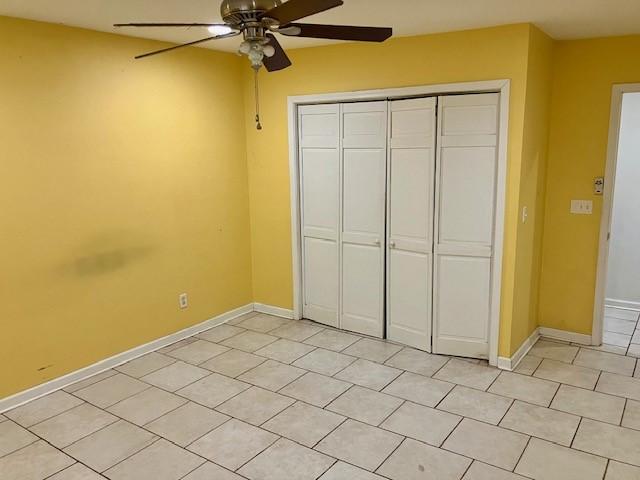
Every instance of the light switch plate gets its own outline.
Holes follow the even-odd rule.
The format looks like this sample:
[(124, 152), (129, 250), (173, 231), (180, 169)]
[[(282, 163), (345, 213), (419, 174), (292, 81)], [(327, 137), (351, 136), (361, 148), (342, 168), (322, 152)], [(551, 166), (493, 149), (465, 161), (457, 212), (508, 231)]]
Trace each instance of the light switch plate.
[(593, 215), (593, 201), (587, 200), (571, 200), (571, 214), (586, 215)]

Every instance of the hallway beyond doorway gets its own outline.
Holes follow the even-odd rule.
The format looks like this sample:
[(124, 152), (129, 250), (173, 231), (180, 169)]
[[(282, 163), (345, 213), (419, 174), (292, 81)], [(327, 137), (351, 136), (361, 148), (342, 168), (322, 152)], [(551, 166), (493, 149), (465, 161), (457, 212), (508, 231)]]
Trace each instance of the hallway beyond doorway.
[(639, 323), (640, 311), (618, 308), (606, 305), (605, 310), (604, 325), (603, 346), (615, 353), (633, 356), (640, 357), (640, 327)]

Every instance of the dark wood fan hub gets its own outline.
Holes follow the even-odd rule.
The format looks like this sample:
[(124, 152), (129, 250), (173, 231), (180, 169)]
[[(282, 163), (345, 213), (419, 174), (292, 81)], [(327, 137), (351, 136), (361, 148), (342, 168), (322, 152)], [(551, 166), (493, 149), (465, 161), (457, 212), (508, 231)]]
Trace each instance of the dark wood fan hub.
[(225, 23), (232, 25), (240, 25), (250, 23), (259, 22), (262, 15), (267, 12), (277, 7), (284, 2), (281, 0), (224, 0), (221, 5), (221, 15)]

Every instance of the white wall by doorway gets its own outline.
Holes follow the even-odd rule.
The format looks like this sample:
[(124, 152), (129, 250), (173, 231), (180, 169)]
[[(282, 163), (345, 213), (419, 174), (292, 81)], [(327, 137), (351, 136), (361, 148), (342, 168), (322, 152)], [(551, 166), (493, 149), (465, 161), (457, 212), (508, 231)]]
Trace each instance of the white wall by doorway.
[(640, 177), (640, 92), (640, 84), (623, 84), (613, 86), (609, 142), (606, 167), (604, 197), (601, 223), (600, 242), (594, 312), (593, 341), (594, 345), (604, 344), (615, 353), (625, 354), (640, 338), (640, 334), (635, 330), (640, 312), (640, 229), (640, 192), (637, 188)]
[(640, 92), (624, 94), (623, 100), (613, 207), (609, 260), (606, 287), (606, 305), (640, 309), (640, 190), (638, 186), (640, 182)]

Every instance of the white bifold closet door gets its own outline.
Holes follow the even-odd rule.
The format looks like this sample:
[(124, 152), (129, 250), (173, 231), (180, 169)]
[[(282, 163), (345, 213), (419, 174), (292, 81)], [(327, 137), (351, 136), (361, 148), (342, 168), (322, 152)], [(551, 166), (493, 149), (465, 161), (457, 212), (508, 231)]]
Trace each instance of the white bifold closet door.
[(498, 113), (499, 94), (478, 94), (440, 97), (439, 102), (436, 172), (436, 191), (434, 261), (434, 315), (433, 346), (436, 353), (478, 358), (488, 358), (489, 346), (491, 291), (494, 222), (496, 193)]
[(339, 105), (312, 105), (300, 107), (298, 122), (301, 200), (301, 237), (303, 261), (303, 317), (338, 328), (339, 276), (340, 172), (340, 112)]
[(299, 143), (303, 272), (304, 317), (339, 328), (378, 337), (386, 336), (394, 341), (436, 353), (486, 359), (489, 354), (496, 190), (499, 94), (472, 94), (389, 101), (299, 107)]
[(376, 102), (341, 104), (342, 118), (342, 228), (340, 238), (341, 268), (341, 328), (348, 330), (382, 338), (384, 334), (384, 262), (386, 166), (387, 134), (387, 101)]
[(389, 339), (427, 351), (431, 351), (432, 309), (433, 224), (436, 126), (436, 98), (424, 98), (390, 102), (389, 125), (388, 209), (387, 228), (388, 237), (387, 266), (387, 333)]
[(301, 218), (302, 229), (304, 317), (332, 326), (377, 337), (384, 337), (384, 258), (387, 122), (387, 101), (349, 104), (303, 106), (299, 108), (299, 145), (302, 211)]

